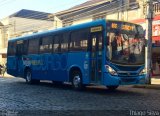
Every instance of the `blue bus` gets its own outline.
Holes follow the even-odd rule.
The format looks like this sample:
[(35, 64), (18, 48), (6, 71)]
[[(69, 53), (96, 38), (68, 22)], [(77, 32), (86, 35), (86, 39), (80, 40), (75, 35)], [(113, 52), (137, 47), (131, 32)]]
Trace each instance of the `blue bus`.
[(70, 82), (75, 89), (81, 89), (87, 85), (103, 85), (112, 90), (116, 89), (120, 85), (145, 84), (145, 77), (146, 73), (145, 68), (145, 44), (144, 33), (143, 28), (139, 25), (123, 21), (109, 20), (104, 19), (82, 24), (65, 27), (59, 29), (51, 30), (11, 39), (8, 41), (7, 64), (7, 73), (13, 76), (17, 77), (21, 77), (25, 79), (27, 83), (31, 84), (40, 82), (40, 80), (49, 80), (56, 83)]

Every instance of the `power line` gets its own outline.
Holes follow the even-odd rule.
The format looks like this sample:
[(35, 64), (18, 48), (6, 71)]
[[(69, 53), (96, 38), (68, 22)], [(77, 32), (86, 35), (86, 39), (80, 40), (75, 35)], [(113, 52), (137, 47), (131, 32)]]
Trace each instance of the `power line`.
[[(80, 11), (83, 11), (84, 9), (80, 10), (79, 10), (65, 14), (61, 15), (62, 16), (68, 15), (74, 13), (76, 13)], [(92, 11), (105, 7), (109, 5), (112, 5), (110, 4), (106, 4), (102, 6), (94, 9)], [(110, 3), (113, 3), (111, 4), (118, 2), (116, 1)], [(94, 4), (92, 6), (90, 5), (89, 9), (90, 7), (94, 6)], [(88, 11), (86, 12), (92, 12), (90, 11), (92, 10)], [(108, 0), (107, 2), (109, 2)], [(87, 8), (88, 8), (88, 7), (87, 6)]]
[[(87, 11), (87, 14), (88, 12), (91, 12), (99, 9), (104, 7), (107, 7), (110, 6), (110, 4), (109, 5), (104, 5), (104, 6), (99, 7), (90, 11)], [(39, 16), (45, 16), (40, 14), (37, 15), (32, 15), (32, 17), (29, 17), (29, 18), (38, 18)], [(51, 20), (52, 18), (41, 18), (40, 20)], [(23, 24), (26, 24), (33, 21), (25, 21), (25, 22), (23, 22)], [(79, 11), (83, 11), (83, 10), (79, 10)], [(81, 13), (81, 14), (84, 14), (84, 13)], [(28, 16), (31, 16), (31, 15), (28, 15)], [(27, 22), (27, 23), (24, 23)], [(86, 12), (85, 12), (86, 13)]]
[[(131, 5), (136, 3), (138, 2), (133, 2), (135, 3), (130, 4), (132, 3), (124, 4), (124, 5), (111, 10), (104, 11), (99, 13), (91, 14), (84, 17), (84, 18), (87, 17), (88, 17), (102, 13), (110, 13), (115, 11), (116, 10), (122, 10), (122, 9), (123, 8), (126, 8), (127, 5)], [(81, 16), (82, 14), (86, 14), (87, 12), (83, 13), (82, 13), (78, 15), (71, 17), (70, 17), (64, 20), (72, 19), (71, 22), (79, 19), (80, 18), (75, 18)], [(32, 25), (30, 24), (28, 24), (28, 22), (26, 20), (27, 24), (22, 26), (22, 28), (28, 27), (27, 25), (28, 25)], [(19, 31), (15, 33), (21, 32), (23, 31)], [(88, 12), (90, 12), (89, 10)], [(50, 19), (49, 17), (48, 19)], [(140, 4), (139, 3), (139, 5), (140, 5)], [(124, 10), (126, 9), (124, 9), (123, 10)]]
[[(119, 10), (119, 8), (120, 8), (124, 6), (121, 6), (121, 7), (116, 8), (107, 12), (115, 11), (115, 9), (117, 10)], [(76, 18), (75, 20), (77, 20)], [(89, 17), (89, 16), (86, 16)], [(124, 5), (125, 6), (125, 5)], [(93, 14), (92, 14), (93, 15)], [(91, 15), (90, 16), (91, 16)]]
[[(76, 15), (72, 17), (69, 17), (69, 18), (64, 19), (64, 21), (69, 19), (73, 19), (73, 22), (74, 20), (77, 20), (76, 17), (78, 17), (83, 15), (87, 15), (86, 17), (93, 16), (93, 15), (103, 14), (104, 13), (105, 14), (105, 13), (110, 13), (111, 11), (119, 11), (119, 10), (122, 10), (122, 8), (126, 8), (126, 6), (128, 6), (128, 5), (134, 5), (137, 4), (137, 2), (134, 2), (134, 3), (123, 4), (123, 6), (119, 6), (119, 7), (112, 9), (111, 10), (103, 11), (102, 12), (94, 13), (95, 14), (87, 15), (88, 13), (92, 12), (92, 11), (85, 12), (78, 15)], [(123, 10), (126, 10), (126, 9), (123, 9)], [(110, 6), (110, 5), (107, 5)], [(140, 5), (140, 4), (139, 4)], [(79, 19), (79, 18), (78, 19)]]
[[(41, 17), (46, 16), (46, 13), (44, 12), (40, 12), (45, 14), (37, 14), (33, 13), (25, 15), (23, 16), (30, 18), (37, 18)], [(77, 2), (72, 3), (74, 2), (70, 2), (66, 4), (63, 4), (63, 6), (67, 6), (68, 4), (73, 3), (73, 4)], [(53, 8), (53, 7), (49, 8), (47, 9), (49, 10)], [(80, 0), (75, 0), (75, 1), (79, 1)], [(43, 21), (45, 18), (42, 18)], [(54, 9), (55, 11), (55, 6)], [(36, 11), (39, 12), (41, 11)], [(57, 8), (59, 8), (58, 6)], [(47, 17), (46, 19), (48, 19)], [(82, 1), (84, 0), (81, 0)], [(50, 13), (49, 12), (49, 14), (50, 14)]]
[[(24, 16), (29, 18), (27, 19), (34, 19), (34, 17), (37, 21), (39, 17), (44, 17), (39, 19), (40, 21), (45, 20), (49, 20), (53, 18), (46, 18), (46, 16), (45, 18), (46, 14), (36, 14), (35, 16), (35, 13), (30, 13), (32, 14), (24, 15)], [(69, 3), (65, 4), (67, 3), (63, 4), (63, 6), (67, 5), (66, 6), (71, 3), (70, 1)], [(24, 22), (27, 22), (28, 23), (33, 21), (25, 21), (22, 23), (25, 24)], [(77, 2), (75, 2), (73, 3), (72, 1), (72, 5), (73, 4)], [(74, 1), (79, 1), (80, 0), (76, 0)], [(50, 7), (49, 9), (51, 9)], [(83, 1), (84, 0), (82, 0), (82, 1)], [(57, 8), (58, 8), (58, 7), (57, 6)], [(55, 8), (54, 7), (54, 9), (55, 9)], [(43, 13), (43, 12), (42, 11), (42, 13)], [(23, 17), (22, 16), (22, 18), (23, 18)]]
[(14, 0), (2, 0), (4, 1), (0, 2), (0, 5), (1, 7), (9, 2), (12, 3), (10, 2), (15, 2), (17, 0), (12, 1)]
[[(112, 9), (112, 10), (107, 10), (107, 11), (99, 12), (99, 13), (90, 14), (90, 15), (89, 14), (83, 18), (89, 17), (94, 15), (101, 14), (101, 13), (108, 13), (115, 10), (120, 10), (128, 5), (132, 5), (138, 2), (133, 3), (132, 4), (125, 4), (123, 6), (117, 7), (118, 8)], [(72, 17), (66, 18), (66, 19), (64, 19), (64, 21), (70, 19), (72, 21), (74, 20), (74, 21), (77, 20), (77, 18), (76, 17), (79, 17), (79, 16), (86, 15), (86, 14), (91, 12), (95, 10), (88, 11), (89, 12), (82, 13), (78, 15), (76, 15)], [(26, 26), (26, 25), (32, 25), (27, 23), (29, 23), (29, 21), (25, 21), (25, 23), (23, 22), (23, 26)], [(109, 5), (105, 7), (111, 6)], [(52, 18), (48, 18), (48, 20)], [(30, 21), (30, 22), (33, 22), (33, 21)], [(100, 7), (101, 9), (102, 7)], [(26, 25), (24, 25), (24, 24), (26, 24)], [(46, 18), (43, 18), (46, 19)], [(78, 18), (78, 19), (80, 19)], [(103, 6), (104, 7), (104, 6)], [(97, 10), (97, 9), (96, 9)], [(81, 17), (82, 18), (82, 17)]]

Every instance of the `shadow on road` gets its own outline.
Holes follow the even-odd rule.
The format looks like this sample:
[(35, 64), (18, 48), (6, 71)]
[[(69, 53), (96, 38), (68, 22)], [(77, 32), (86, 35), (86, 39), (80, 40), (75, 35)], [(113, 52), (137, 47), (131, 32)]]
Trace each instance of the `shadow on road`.
[[(67, 83), (58, 85), (54, 85), (54, 84), (48, 81), (44, 81), (39, 83), (40, 84), (29, 85), (31, 84), (26, 84), (24, 80), (24, 82), (22, 81), (20, 82), (11, 83), (14, 85), (14, 86), (18, 84), (20, 85), (31, 86), (28, 89), (32, 88), (34, 85), (34, 87), (43, 88), (45, 87), (45, 89), (53, 89), (53, 91), (55, 90), (59, 90), (59, 91), (63, 90), (67, 90), (68, 92), (68, 90), (72, 92), (87, 93), (94, 94), (105, 95), (109, 96), (107, 95), (114, 95), (118, 97), (118, 95), (124, 96), (128, 95), (126, 96), (143, 96), (144, 94), (135, 90), (137, 90), (137, 88), (133, 88), (132, 86), (121, 86), (117, 89), (113, 91), (108, 90), (105, 86), (87, 86), (84, 90), (78, 91), (74, 90), (71, 85), (72, 84)], [(140, 87), (139, 89), (141, 89)]]

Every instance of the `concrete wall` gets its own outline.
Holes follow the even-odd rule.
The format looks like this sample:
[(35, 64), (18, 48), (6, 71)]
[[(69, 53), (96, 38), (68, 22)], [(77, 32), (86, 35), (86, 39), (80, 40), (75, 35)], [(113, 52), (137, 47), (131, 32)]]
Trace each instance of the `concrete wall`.
[(9, 38), (15, 36), (13, 35), (17, 35), (17, 36), (23, 33), (32, 32), (40, 30), (45, 30), (51, 28), (53, 28), (53, 22), (51, 21), (42, 20), (32, 19), (21, 18), (17, 17), (14, 17), (10, 19), (9, 22), (12, 26), (10, 27), (9, 32)]
[(86, 22), (91, 22), (92, 20), (92, 18), (84, 18), (80, 20), (77, 20), (73, 21), (73, 25), (80, 24)]
[[(8, 43), (8, 39), (12, 39), (13, 37), (20, 36), (26, 34), (31, 34), (31, 32), (37, 31), (41, 31), (51, 29), (53, 29), (53, 21), (42, 20), (32, 19), (22, 18), (18, 17), (14, 17), (10, 18), (11, 17), (7, 17), (1, 20), (1, 21), (3, 24), (5, 28), (1, 29), (0, 32), (0, 51), (3, 51), (1, 50), (7, 48)], [(2, 60), (6, 60), (7, 59), (2, 59), (0, 54), (0, 63)]]
[(61, 28), (63, 25), (62, 21), (58, 18), (59, 17), (54, 16), (53, 26), (54, 27), (50, 29), (52, 29)]
[[(122, 3), (118, 3), (121, 5), (118, 6), (119, 10), (118, 8), (117, 13), (116, 11), (112, 13), (109, 13), (109, 11), (106, 15), (106, 19), (113, 19), (117, 20), (130, 21), (137, 19), (144, 18), (144, 10), (145, 10), (143, 6), (144, 5), (144, 1), (142, 0), (137, 0), (137, 1), (139, 4), (131, 9), (130, 8), (130, 7), (126, 5), (129, 4), (129, 1), (127, 0), (122, 1), (124, 2), (123, 7), (124, 5), (123, 9), (121, 9), (120, 8), (122, 8)], [(91, 13), (93, 12), (89, 13), (91, 14), (87, 14), (91, 17), (86, 18), (84, 17), (83, 19), (83, 17), (77, 20), (74, 20), (73, 18), (73, 23), (72, 23), (73, 25), (76, 24), (82, 23), (90, 21), (92, 21), (93, 17), (92, 15), (95, 15)], [(114, 7), (111, 9), (115, 9)], [(105, 11), (100, 11), (103, 12)]]

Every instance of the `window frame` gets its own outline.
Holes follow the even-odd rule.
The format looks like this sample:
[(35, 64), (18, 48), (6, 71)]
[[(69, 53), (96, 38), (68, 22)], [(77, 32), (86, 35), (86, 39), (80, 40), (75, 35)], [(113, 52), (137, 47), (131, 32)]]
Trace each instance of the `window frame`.
[[(69, 41), (69, 52), (84, 52), (82, 51), (87, 52), (89, 49), (89, 44), (90, 32), (90, 28), (80, 28), (82, 29), (78, 29), (70, 32), (70, 34), (69, 38), (70, 36)], [(87, 33), (87, 39), (79, 39), (82, 40), (87, 40), (87, 45), (85, 49), (85, 50), (80, 47), (82, 47), (81, 44), (81, 40), (79, 43), (80, 50), (73, 50), (73, 47), (71, 47), (72, 38), (72, 34), (75, 33), (76, 33), (80, 32), (81, 30), (84, 34), (84, 32)], [(78, 40), (77, 38), (76, 40)], [(79, 48), (78, 47), (78, 49), (79, 49)]]
[[(8, 47), (7, 56), (15, 56), (16, 54), (16, 41), (9, 41), (8, 43)], [(11, 44), (13, 45), (10, 45)]]
[[(39, 37), (36, 37), (28, 39), (28, 55), (33, 54), (39, 54), (39, 47), (40, 43), (39, 45), (40, 41), (40, 38)], [(35, 51), (33, 52), (30, 51), (30, 42), (30, 41), (34, 41), (32, 40), (36, 40), (37, 42), (37, 47), (35, 46), (33, 47), (37, 49), (36, 53)], [(31, 42), (31, 44), (32, 43), (34, 42)], [(32, 44), (32, 45), (33, 45), (34, 44)], [(30, 52), (31, 52), (31, 53), (30, 54)]]
[[(39, 54), (53, 53), (53, 42), (54, 36), (52, 35), (49, 35), (41, 37), (39, 39)], [(50, 39), (52, 40), (48, 42), (48, 44), (45, 44), (45, 42), (43, 40), (43, 39), (47, 39), (45, 38)], [(48, 45), (48, 49), (45, 50), (44, 47), (45, 46)], [(42, 52), (41, 50), (41, 45), (43, 48)], [(51, 44), (51, 49), (50, 50), (50, 46)], [(43, 41), (44, 43), (43, 45)], [(50, 44), (49, 44), (49, 43), (50, 43)]]

